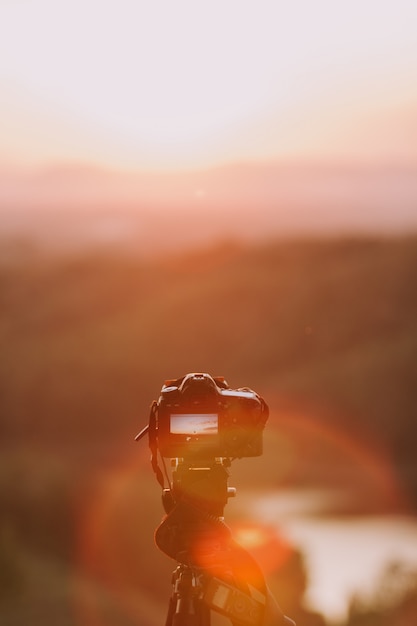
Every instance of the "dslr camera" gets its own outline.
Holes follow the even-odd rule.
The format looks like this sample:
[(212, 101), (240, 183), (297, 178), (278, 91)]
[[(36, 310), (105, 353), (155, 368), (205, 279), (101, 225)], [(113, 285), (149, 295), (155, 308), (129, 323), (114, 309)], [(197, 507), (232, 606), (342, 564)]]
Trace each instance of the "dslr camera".
[(156, 445), (164, 458), (183, 458), (190, 461), (197, 459), (254, 457), (262, 455), (262, 433), (269, 414), (268, 406), (260, 396), (249, 388), (230, 389), (223, 377), (213, 377), (206, 373), (190, 373), (180, 378), (164, 381), (158, 401), (153, 403), (151, 411), (153, 418), (148, 426), (155, 431), (150, 436), (154, 437)]

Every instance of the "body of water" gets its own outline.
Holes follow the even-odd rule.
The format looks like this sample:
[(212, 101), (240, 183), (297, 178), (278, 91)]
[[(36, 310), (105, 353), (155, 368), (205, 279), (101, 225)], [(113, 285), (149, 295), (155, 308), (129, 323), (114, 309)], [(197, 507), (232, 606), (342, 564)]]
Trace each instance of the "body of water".
[(308, 569), (309, 583), (306, 599), (311, 607), (323, 613), (329, 621), (343, 621), (346, 616), (350, 598), (355, 594), (368, 595), (374, 591), (383, 572), (392, 563), (399, 562), (417, 569), (417, 518), (397, 515), (359, 516), (338, 516), (320, 515), (320, 508), (326, 495), (321, 492), (290, 492), (243, 495), (246, 511), (254, 522), (275, 526), (279, 535), (301, 550), (305, 556)]

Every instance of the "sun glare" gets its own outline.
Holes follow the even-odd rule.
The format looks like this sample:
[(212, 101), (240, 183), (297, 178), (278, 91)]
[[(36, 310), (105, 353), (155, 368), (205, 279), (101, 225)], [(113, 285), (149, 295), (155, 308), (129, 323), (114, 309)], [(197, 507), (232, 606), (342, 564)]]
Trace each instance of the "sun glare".
[[(360, 107), (370, 108), (394, 92), (400, 101), (417, 100), (414, 76), (417, 53), (414, 32), (416, 9), (409, 0), (379, 3), (367, 0), (358, 9), (322, 0), (317, 7), (305, 0), (285, 6), (271, 0), (240, 2), (233, 0), (198, 3), (188, 0), (146, 2), (127, 0), (114, 1), (78, 0), (64, 4), (46, 0), (3, 2), (0, 8), (0, 73), (3, 95), (0, 108), (3, 142), (1, 158), (14, 153), (21, 159), (79, 158), (123, 165), (180, 166), (228, 159), (274, 157), (288, 153), (319, 150), (324, 140), (331, 145), (336, 126), (346, 126)], [(326, 129), (329, 113), (337, 123)]]
[(181, 161), (198, 154), (200, 145), (216, 144), (226, 129), (233, 129), (247, 118), (260, 113), (270, 93), (265, 64), (260, 61), (271, 44), (271, 25), (263, 43), (257, 36), (251, 43), (251, 25), (257, 14), (233, 2), (222, 6), (222, 20), (212, 5), (199, 5), (192, 2), (166, 3), (122, 3), (75, 2), (63, 7), (47, 0), (21, 5), (10, 11), (13, 28), (4, 33), (2, 48), (13, 53), (5, 56), (9, 68), (31, 92), (34, 103), (49, 110), (53, 118), (79, 119), (93, 131), (104, 136), (113, 149), (122, 145), (127, 158), (136, 151), (151, 160), (170, 161), (177, 158)]

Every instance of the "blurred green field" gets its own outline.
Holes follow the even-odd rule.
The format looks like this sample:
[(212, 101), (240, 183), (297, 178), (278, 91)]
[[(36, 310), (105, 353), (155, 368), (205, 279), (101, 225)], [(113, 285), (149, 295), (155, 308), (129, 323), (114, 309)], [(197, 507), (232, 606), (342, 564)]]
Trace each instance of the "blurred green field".
[[(397, 500), (384, 493), (373, 503), (377, 511), (406, 504), (413, 511), (417, 502), (416, 413), (417, 399), (417, 236), (390, 238), (373, 237), (280, 241), (250, 247), (227, 241), (209, 249), (149, 261), (120, 252), (48, 257), (35, 253), (4, 257), (0, 260), (0, 436), (1, 580), (0, 602), (5, 625), (27, 622), (23, 598), (40, 609), (30, 619), (32, 625), (73, 624), (74, 596), (88, 592), (106, 613), (106, 624), (134, 624), (113, 610), (111, 593), (98, 582), (88, 563), (78, 563), (80, 511), (89, 511), (108, 476), (123, 475), (122, 488), (129, 491), (130, 507), (124, 519), (135, 520), (134, 528), (118, 519), (112, 533), (125, 538), (119, 550), (128, 556), (135, 536), (136, 565), (122, 589), (146, 589), (150, 625), (159, 619), (157, 598), (168, 591), (170, 564), (156, 551), (150, 538), (161, 516), (158, 487), (149, 468), (147, 445), (134, 444), (133, 437), (147, 421), (149, 404), (157, 395), (163, 381), (196, 370), (224, 376), (232, 387), (249, 386), (263, 395), (272, 408), (265, 436), (265, 455), (260, 459), (238, 461), (234, 476), (242, 489), (331, 485), (363, 489), (363, 504), (373, 486), (362, 473), (362, 466), (350, 467), (351, 458), (334, 446), (337, 432), (374, 450), (374, 458), (387, 458), (403, 493)], [(40, 589), (51, 589), (52, 598), (43, 598)]]

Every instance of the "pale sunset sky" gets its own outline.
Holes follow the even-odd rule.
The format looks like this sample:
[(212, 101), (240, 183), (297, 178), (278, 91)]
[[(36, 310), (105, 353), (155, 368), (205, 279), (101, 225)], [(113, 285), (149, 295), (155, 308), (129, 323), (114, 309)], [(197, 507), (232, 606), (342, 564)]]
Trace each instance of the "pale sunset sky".
[(293, 0), (212, 0), (204, 2), (197, 0), (0, 0), (0, 163), (3, 167), (42, 166), (52, 163), (72, 162), (125, 169), (198, 168), (230, 162), (304, 158), (417, 162), (417, 2), (413, 0)]

